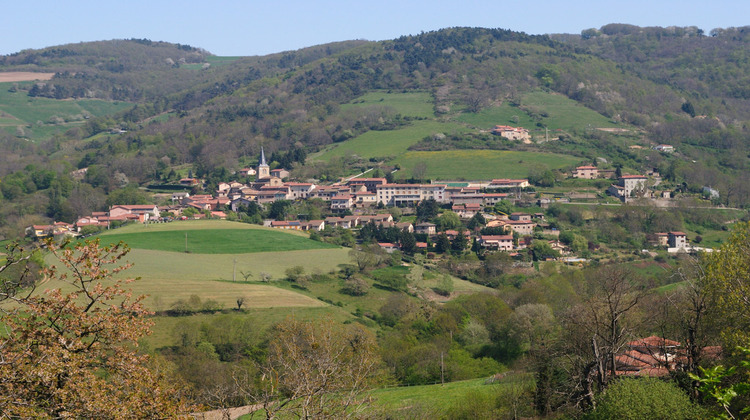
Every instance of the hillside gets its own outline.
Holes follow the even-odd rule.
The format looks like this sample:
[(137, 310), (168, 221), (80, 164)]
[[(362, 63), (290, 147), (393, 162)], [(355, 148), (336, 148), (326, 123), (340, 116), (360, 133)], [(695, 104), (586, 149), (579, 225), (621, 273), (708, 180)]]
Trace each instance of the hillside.
[[(728, 29), (708, 36), (683, 30), (609, 26), (580, 35), (533, 36), (499, 29), (452, 28), (380, 42), (342, 42), (261, 57), (216, 57), (198, 48), (143, 40), (94, 42), (25, 51), (1, 58), (0, 70), (57, 72), (41, 89), (34, 83), (7, 84), (10, 107), (0, 119), (0, 150), (9, 158), (0, 167), (0, 174), (19, 179), (19, 191), (3, 191), (3, 198), (28, 201), (22, 208), (0, 202), (12, 231), (32, 214), (58, 217), (100, 208), (106, 194), (128, 183), (172, 182), (192, 170), (197, 176), (226, 181), (233, 170), (255, 163), (261, 145), (279, 161), (285, 150), (304, 149), (310, 157), (306, 165), (277, 161), (272, 165), (288, 167), (298, 179), (335, 179), (377, 166), (403, 169), (396, 177), (409, 178), (416, 162), (427, 161), (429, 176), (452, 178), (522, 176), (530, 170), (565, 169), (601, 157), (614, 166), (641, 172), (656, 167), (672, 181), (694, 190), (711, 184), (729, 204), (743, 206), (750, 200), (747, 129), (748, 112), (740, 105), (745, 63), (737, 57), (745, 48), (745, 38)], [(50, 203), (44, 183), (31, 188), (29, 164), (52, 168), (61, 175), (77, 168), (92, 167), (98, 178), (88, 180), (87, 195), (97, 197), (85, 204), (71, 202), (71, 189), (62, 190), (62, 203)], [(12, 105), (28, 94), (56, 97), (89, 97), (136, 102), (130, 110), (122, 111), (127, 102), (84, 103), (80, 98), (34, 116)], [(526, 154), (512, 170), (500, 158), (490, 171), (473, 164), (474, 172), (462, 173), (469, 161), (452, 159), (458, 149), (490, 149), (494, 152), (474, 153), (476, 159), (510, 152)], [(527, 145), (503, 141), (487, 133), (496, 124), (513, 124), (530, 130), (534, 143)], [(680, 153), (670, 157), (648, 149), (657, 143), (673, 144)], [(688, 56), (690, 50), (716, 52)], [(58, 205), (75, 209), (49, 209)]]

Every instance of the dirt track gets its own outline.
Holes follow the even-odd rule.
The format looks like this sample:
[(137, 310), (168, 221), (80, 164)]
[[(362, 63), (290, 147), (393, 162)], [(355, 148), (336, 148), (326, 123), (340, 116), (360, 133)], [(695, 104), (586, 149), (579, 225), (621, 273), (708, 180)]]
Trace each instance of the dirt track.
[(0, 82), (18, 82), (22, 81), (45, 80), (50, 80), (56, 73), (49, 73), (27, 72), (0, 72)]

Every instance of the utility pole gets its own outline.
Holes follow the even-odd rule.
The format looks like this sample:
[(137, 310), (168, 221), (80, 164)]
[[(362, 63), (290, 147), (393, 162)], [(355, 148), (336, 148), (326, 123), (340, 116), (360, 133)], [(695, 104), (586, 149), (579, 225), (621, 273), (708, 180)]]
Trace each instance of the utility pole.
[(444, 385), (444, 354), (445, 353), (441, 352), (441, 385)]
[(236, 268), (237, 258), (233, 259), (233, 282), (237, 281), (236, 280)]
[(189, 252), (188, 251), (188, 235), (186, 231), (185, 233), (185, 253)]

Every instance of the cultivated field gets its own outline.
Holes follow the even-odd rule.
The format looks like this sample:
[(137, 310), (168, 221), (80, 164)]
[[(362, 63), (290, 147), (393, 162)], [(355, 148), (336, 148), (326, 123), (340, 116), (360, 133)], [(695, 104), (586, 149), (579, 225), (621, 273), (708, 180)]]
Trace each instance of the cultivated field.
[(56, 74), (54, 73), (22, 72), (0, 72), (0, 83), (7, 82), (20, 82), (25, 81), (46, 80), (50, 80)]
[(411, 121), (410, 125), (396, 130), (384, 131), (369, 131), (355, 138), (334, 145), (326, 152), (321, 154), (319, 158), (326, 161), (334, 157), (356, 155), (366, 159), (373, 157), (398, 157), (407, 151), (408, 147), (420, 141), (425, 137), (438, 133), (450, 134), (459, 131), (469, 131), (460, 125), (453, 123), (444, 123), (432, 120)]
[[(273, 280), (284, 278), (286, 268), (298, 265), (305, 267), (307, 273), (328, 272), (349, 261), (348, 249), (323, 244), (304, 238), (305, 234), (278, 231), (247, 224), (219, 221), (186, 221), (164, 224), (132, 225), (100, 235), (101, 244), (109, 244), (125, 237), (139, 246), (145, 237), (160, 247), (166, 247), (171, 243), (166, 239), (176, 234), (184, 251), (184, 232), (188, 228), (189, 248), (191, 236), (203, 236), (209, 239), (201, 245), (196, 244), (190, 253), (151, 249), (133, 248), (124, 260), (134, 265), (124, 273), (124, 277), (141, 277), (130, 286), (135, 294), (148, 294), (147, 305), (155, 309), (166, 309), (175, 301), (197, 295), (203, 300), (212, 299), (228, 307), (234, 307), (237, 297), (247, 297), (246, 307), (252, 308), (325, 306), (322, 302), (291, 290), (285, 290), (270, 284), (244, 283), (243, 272), (252, 274), (249, 280), (259, 282), (261, 273), (268, 273)], [(198, 253), (199, 250), (210, 252), (212, 244), (227, 249), (226, 244), (234, 244), (235, 249), (244, 252), (221, 253)], [(279, 250), (280, 245), (298, 244), (296, 250)], [(61, 284), (47, 283), (40, 288), (65, 287)], [(235, 242), (233, 241), (258, 242), (262, 246)], [(47, 263), (58, 265), (50, 255)], [(267, 251), (260, 249), (266, 243)]]
[(461, 179), (472, 180), (500, 178), (527, 178), (530, 168), (541, 165), (551, 169), (563, 168), (575, 165), (580, 162), (580, 158), (560, 154), (514, 151), (480, 150), (451, 150), (449, 151), (408, 151), (394, 161), (407, 171), (418, 163), (422, 162), (426, 163), (427, 177), (434, 179)]
[(398, 113), (405, 116), (428, 118), (434, 118), (433, 103), (433, 99), (431, 93), (415, 91), (400, 93), (389, 93), (386, 91), (373, 91), (359, 97), (349, 103), (341, 106), (342, 110), (360, 107), (375, 106), (383, 106), (391, 108)]

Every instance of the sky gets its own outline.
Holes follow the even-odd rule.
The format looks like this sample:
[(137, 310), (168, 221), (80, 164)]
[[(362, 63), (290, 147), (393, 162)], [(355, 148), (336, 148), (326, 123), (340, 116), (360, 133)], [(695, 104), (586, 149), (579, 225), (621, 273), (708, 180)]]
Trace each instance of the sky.
[(750, 0), (685, 0), (677, 1), (649, 0), (537, 0), (533, 1), (481, 0), (448, 1), (444, 0), (306, 0), (267, 1), (263, 0), (180, 0), (36, 0), (31, 3), (9, 1), (0, 8), (0, 55), (10, 54), (21, 50), (96, 40), (143, 38), (191, 45), (221, 56), (263, 55), (331, 42), (358, 39), (378, 41), (449, 27), (464, 26), (510, 29), (530, 34), (579, 33), (584, 29), (600, 27), (609, 23), (624, 23), (642, 26), (696, 26), (708, 33), (711, 29), (750, 25)]

